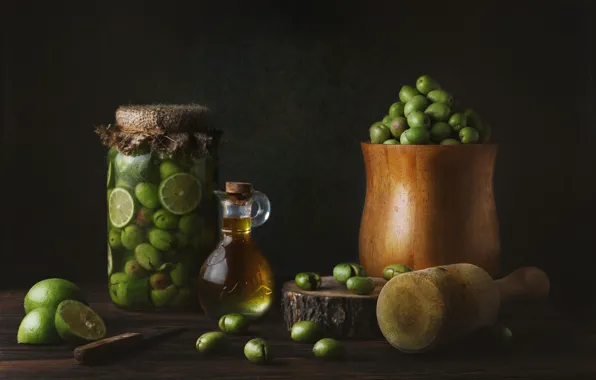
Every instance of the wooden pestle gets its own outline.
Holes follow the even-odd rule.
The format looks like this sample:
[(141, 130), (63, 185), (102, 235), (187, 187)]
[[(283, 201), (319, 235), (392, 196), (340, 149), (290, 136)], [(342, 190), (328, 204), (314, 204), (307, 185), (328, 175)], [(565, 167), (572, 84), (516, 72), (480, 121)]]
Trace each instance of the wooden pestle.
[(503, 279), (494, 281), (487, 272), (475, 265), (463, 263), (433, 267), (398, 275), (386, 283), (379, 295), (376, 311), (379, 328), (388, 342), (393, 346), (403, 352), (412, 353), (426, 352), (464, 336), (482, 327), (493, 325), (496, 322), (501, 304), (518, 298), (538, 299), (546, 297), (549, 291), (549, 280), (546, 274), (538, 268), (528, 267), (518, 269)]

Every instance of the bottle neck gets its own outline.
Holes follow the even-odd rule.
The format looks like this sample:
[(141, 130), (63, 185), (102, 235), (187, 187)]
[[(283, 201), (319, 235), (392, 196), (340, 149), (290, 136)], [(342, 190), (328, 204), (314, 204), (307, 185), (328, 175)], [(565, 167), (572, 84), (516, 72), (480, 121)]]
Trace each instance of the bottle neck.
[(236, 238), (242, 238), (248, 240), (251, 236), (251, 225), (252, 219), (249, 217), (225, 217), (225, 215), (222, 219), (222, 231), (223, 235), (232, 236)]
[(227, 195), (221, 200), (222, 208), (222, 232), (224, 235), (233, 236), (236, 238), (250, 239), (252, 221), (251, 215), (252, 207), (252, 199), (249, 197), (243, 197)]

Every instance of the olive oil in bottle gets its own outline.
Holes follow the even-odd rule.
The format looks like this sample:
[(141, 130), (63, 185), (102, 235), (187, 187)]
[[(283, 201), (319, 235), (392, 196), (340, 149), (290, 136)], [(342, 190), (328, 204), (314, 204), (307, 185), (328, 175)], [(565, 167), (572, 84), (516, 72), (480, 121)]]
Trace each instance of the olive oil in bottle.
[[(270, 213), (270, 203), (265, 194), (255, 191), (250, 183), (226, 182), (226, 192), (216, 191), (222, 205), (222, 240), (206, 260), (201, 269), (199, 277), (198, 288), (200, 302), (206, 314), (211, 318), (217, 319), (227, 313), (240, 313), (253, 320), (261, 317), (269, 310), (272, 302), (274, 286), (274, 279), (270, 266), (258, 247), (254, 243), (251, 236), (251, 228), (260, 226), (267, 221)], [(259, 207), (255, 216), (251, 217), (252, 207), (255, 203)]]

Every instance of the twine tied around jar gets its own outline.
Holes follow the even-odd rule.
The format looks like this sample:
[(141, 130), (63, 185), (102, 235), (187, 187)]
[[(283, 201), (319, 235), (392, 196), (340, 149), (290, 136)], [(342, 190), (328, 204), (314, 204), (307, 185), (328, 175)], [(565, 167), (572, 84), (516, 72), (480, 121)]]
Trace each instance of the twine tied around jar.
[(216, 147), (221, 141), (222, 132), (211, 127), (210, 117), (211, 113), (207, 107), (198, 104), (180, 105), (158, 105), (131, 105), (121, 106), (116, 110), (115, 124), (101, 125), (96, 127), (96, 132), (105, 146), (114, 147), (125, 154), (129, 154), (140, 148), (146, 146), (154, 152), (171, 154), (181, 151), (197, 151), (201, 154), (210, 153), (211, 149)]

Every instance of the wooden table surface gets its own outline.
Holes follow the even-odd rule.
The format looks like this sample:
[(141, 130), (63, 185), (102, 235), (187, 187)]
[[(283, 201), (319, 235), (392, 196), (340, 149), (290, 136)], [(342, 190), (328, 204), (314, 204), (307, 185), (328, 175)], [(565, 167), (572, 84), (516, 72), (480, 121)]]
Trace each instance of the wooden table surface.
[[(216, 323), (199, 314), (149, 314), (124, 312), (114, 307), (110, 302), (104, 285), (85, 286), (90, 305), (105, 319), (109, 336), (125, 332), (144, 332), (153, 327), (187, 325), (190, 329), (155, 346), (113, 363), (94, 367), (80, 365), (73, 359), (72, 348), (64, 346), (34, 346), (17, 344), (16, 335), (19, 324), (24, 315), (22, 304), (25, 291), (0, 291), (0, 379), (108, 379), (112, 380), (137, 379), (392, 379), (596, 379), (596, 323), (588, 319), (568, 319), (555, 312), (547, 305), (538, 305), (518, 313), (515, 318), (504, 316), (504, 320), (513, 332), (514, 338), (506, 346), (485, 340), (469, 339), (434, 353), (422, 355), (408, 355), (400, 353), (383, 340), (369, 341), (345, 341), (348, 354), (347, 361), (329, 362), (315, 358), (311, 353), (312, 345), (293, 343), (284, 329), (281, 314), (274, 309), (267, 321), (251, 327), (250, 336), (233, 338), (233, 349), (229, 356), (210, 358), (201, 356), (195, 349), (195, 340), (204, 332), (216, 329)], [(272, 364), (265, 366), (250, 364), (243, 356), (243, 345), (252, 336), (262, 337), (271, 341), (277, 357)]]

